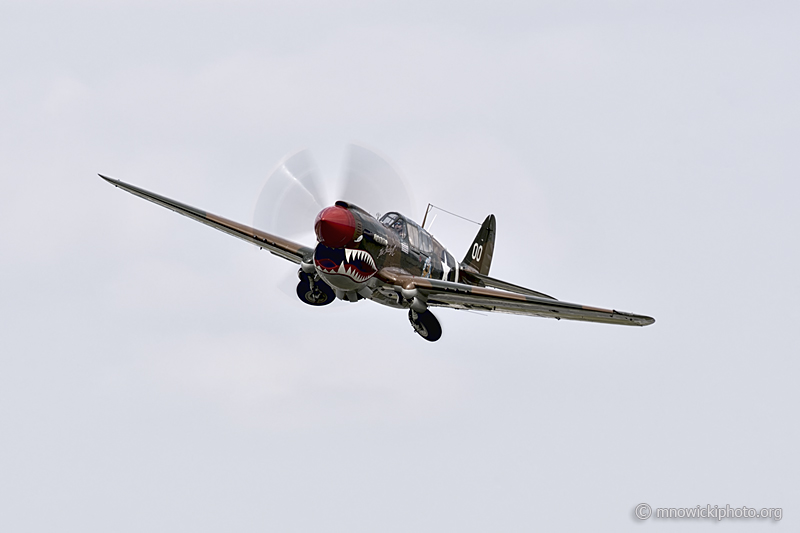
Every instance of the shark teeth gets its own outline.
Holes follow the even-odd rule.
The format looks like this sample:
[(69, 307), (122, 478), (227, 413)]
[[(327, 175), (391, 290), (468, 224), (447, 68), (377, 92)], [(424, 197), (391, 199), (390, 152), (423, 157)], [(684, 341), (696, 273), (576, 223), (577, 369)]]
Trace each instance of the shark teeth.
[(367, 251), (358, 249), (345, 249), (345, 256), (348, 263), (352, 261), (352, 259), (360, 260), (370, 265), (373, 269), (377, 269), (375, 263), (371, 255)]
[(347, 267), (346, 270), (346, 275), (351, 278), (358, 282), (361, 282), (367, 279), (367, 276), (365, 276), (359, 273), (356, 269), (351, 267)]
[[(375, 262), (371, 255), (366, 250), (352, 249), (348, 249), (344, 249), (345, 260), (340, 262), (337, 267), (330, 267), (324, 266), (318, 262), (316, 264), (318, 268), (327, 273), (346, 276), (356, 282), (361, 283), (371, 278), (377, 270)], [(352, 262), (362, 262), (358, 267)]]

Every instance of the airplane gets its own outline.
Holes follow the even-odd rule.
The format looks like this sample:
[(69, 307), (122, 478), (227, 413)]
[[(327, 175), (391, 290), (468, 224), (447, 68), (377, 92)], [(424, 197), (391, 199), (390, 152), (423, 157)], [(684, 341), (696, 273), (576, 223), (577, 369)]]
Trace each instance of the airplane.
[(257, 246), (299, 265), (297, 295), (302, 302), (314, 306), (328, 305), (336, 299), (351, 302), (368, 300), (397, 309), (408, 310), (408, 318), (415, 332), (428, 341), (438, 341), (442, 334), (441, 325), (430, 309), (436, 307), (487, 312), (498, 312), (539, 317), (646, 327), (656, 321), (651, 317), (620, 311), (564, 302), (540, 292), (490, 277), (489, 273), (494, 251), (496, 224), (495, 215), (487, 216), (462, 261), (458, 260), (424, 228), (399, 212), (389, 212), (378, 218), (357, 205), (341, 200), (321, 210), (313, 221), (317, 244), (312, 248), (271, 233), (227, 219), (107, 176), (98, 174), (107, 182), (130, 193)]

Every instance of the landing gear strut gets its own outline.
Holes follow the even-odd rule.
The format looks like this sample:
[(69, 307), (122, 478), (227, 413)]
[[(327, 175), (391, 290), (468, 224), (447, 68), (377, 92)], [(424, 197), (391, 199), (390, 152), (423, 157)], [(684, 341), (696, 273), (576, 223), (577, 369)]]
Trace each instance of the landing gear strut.
[(409, 312), (409, 320), (416, 333), (426, 340), (432, 342), (436, 341), (441, 337), (442, 331), (441, 327), (437, 319), (429, 310), (419, 313), (411, 309)]
[(313, 275), (309, 275), (301, 270), (298, 274), (300, 279), (296, 292), (301, 301), (307, 304), (315, 306), (322, 306), (331, 303), (335, 298), (334, 291), (323, 281), (319, 279), (315, 280)]

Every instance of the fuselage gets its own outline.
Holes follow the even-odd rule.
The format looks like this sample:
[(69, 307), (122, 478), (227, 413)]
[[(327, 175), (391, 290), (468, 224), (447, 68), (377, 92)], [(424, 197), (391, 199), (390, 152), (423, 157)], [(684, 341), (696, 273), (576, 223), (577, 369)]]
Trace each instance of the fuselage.
[(445, 248), (425, 230), (413, 221), (399, 213), (391, 212), (384, 215), (379, 220), (359, 207), (345, 202), (337, 202), (334, 206), (321, 210), (315, 221), (315, 230), (318, 242), (314, 255), (314, 267), (321, 278), (334, 289), (338, 297), (353, 300), (353, 293), (393, 307), (400, 307), (401, 303), (390, 290), (381, 290), (383, 283), (373, 277), (380, 270), (390, 268), (408, 275), (459, 282), (461, 266)]

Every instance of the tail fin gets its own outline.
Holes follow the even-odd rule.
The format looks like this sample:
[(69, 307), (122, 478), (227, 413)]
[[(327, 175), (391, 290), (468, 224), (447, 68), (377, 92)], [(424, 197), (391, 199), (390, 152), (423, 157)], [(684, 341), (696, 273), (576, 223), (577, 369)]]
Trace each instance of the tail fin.
[(493, 254), (495, 240), (496, 226), (496, 220), (493, 214), (486, 218), (465, 257), (463, 263), (465, 266), (473, 268), (479, 273), (483, 275), (488, 275)]

